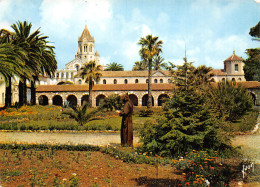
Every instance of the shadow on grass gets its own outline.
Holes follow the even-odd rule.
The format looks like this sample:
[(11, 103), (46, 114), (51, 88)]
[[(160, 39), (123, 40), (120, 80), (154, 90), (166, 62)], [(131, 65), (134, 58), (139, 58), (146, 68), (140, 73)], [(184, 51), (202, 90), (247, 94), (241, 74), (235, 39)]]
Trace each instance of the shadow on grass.
[(179, 180), (177, 179), (165, 179), (159, 178), (159, 179), (144, 177), (139, 177), (141, 178), (133, 179), (137, 182), (138, 186), (140, 185), (149, 187), (166, 186), (178, 186)]

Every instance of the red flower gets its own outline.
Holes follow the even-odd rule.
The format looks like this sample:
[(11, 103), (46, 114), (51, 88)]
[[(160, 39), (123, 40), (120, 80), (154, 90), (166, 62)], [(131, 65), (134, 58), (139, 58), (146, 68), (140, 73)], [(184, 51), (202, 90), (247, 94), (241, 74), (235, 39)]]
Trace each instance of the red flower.
[(55, 174), (55, 177), (59, 176), (57, 175), (59, 174)]

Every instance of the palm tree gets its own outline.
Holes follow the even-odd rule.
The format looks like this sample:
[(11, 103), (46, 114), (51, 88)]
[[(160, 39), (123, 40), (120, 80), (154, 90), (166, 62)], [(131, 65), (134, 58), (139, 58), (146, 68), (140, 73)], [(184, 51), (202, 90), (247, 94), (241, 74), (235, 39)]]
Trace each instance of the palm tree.
[(209, 72), (213, 69), (210, 67), (206, 67), (205, 65), (201, 65), (195, 69), (194, 74), (194, 80), (196, 84), (197, 85), (201, 85), (208, 84), (213, 81), (212, 80), (211, 77), (215, 74), (213, 74)]
[(160, 39), (158, 42), (158, 38), (157, 36), (153, 37), (152, 35), (148, 35), (144, 38), (143, 36), (139, 41), (138, 44), (142, 45), (141, 46), (141, 48), (139, 52), (142, 59), (148, 62), (148, 97), (147, 108), (150, 108), (152, 105), (151, 84), (151, 79), (152, 63), (154, 56), (159, 55), (161, 51), (162, 53), (162, 48), (161, 48), (163, 43)]
[(143, 61), (136, 61), (132, 69), (134, 71), (143, 71), (148, 69), (148, 67), (146, 61), (142, 60)]
[(69, 109), (65, 109), (63, 112), (63, 113), (68, 115), (72, 118), (74, 119), (82, 126), (87, 122), (93, 120), (93, 115), (99, 111), (97, 109), (93, 109), (89, 111), (87, 110), (88, 106), (86, 102), (83, 102), (83, 104), (80, 108), (79, 106), (75, 107), (71, 107), (72, 109), (73, 110)]
[(92, 106), (92, 90), (94, 85), (94, 81), (99, 81), (102, 74), (100, 73), (101, 69), (101, 66), (96, 64), (96, 62), (91, 60), (82, 67), (81, 68), (80, 76), (84, 79), (86, 83), (89, 83), (89, 104), (91, 108)]
[(124, 69), (122, 65), (115, 62), (113, 62), (111, 63), (106, 65), (105, 70), (106, 71), (124, 71)]
[(12, 93), (11, 92), (11, 80), (14, 75), (19, 75), (17, 76), (24, 75), (27, 71), (27, 76), (29, 76), (29, 73), (24, 66), (25, 65), (24, 60), (26, 57), (26, 55), (24, 51), (9, 43), (2, 43), (3, 41), (1, 37), (0, 40), (0, 74), (2, 74), (5, 80), (6, 85), (5, 100), (5, 108), (11, 106)]
[(32, 98), (32, 103), (35, 104), (35, 82), (39, 77), (41, 75), (47, 75), (51, 77), (57, 69), (57, 62), (55, 58), (55, 54), (53, 50), (55, 47), (48, 45), (47, 36), (43, 36), (38, 29), (30, 34), (31, 29), (32, 25), (27, 23), (26, 21), (22, 22), (18, 21), (16, 24), (10, 25), (14, 30), (14, 36), (12, 42), (15, 45), (20, 47), (25, 50), (27, 54), (28, 60), (25, 59), (26, 65), (31, 71), (32, 78), (29, 79), (29, 77), (23, 76), (20, 77), (19, 88), (19, 102), (21, 106), (27, 102), (26, 89), (27, 91), (26, 84), (27, 79), (31, 80)]
[(156, 55), (153, 60), (153, 69), (156, 71), (162, 69), (166, 69), (167, 67), (167, 65), (164, 61), (164, 57), (163, 59), (160, 55)]

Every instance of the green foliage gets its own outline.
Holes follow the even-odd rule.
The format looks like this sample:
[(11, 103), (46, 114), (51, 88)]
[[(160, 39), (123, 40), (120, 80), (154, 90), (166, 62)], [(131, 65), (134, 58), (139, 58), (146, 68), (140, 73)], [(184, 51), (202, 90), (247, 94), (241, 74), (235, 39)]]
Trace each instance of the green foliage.
[(251, 95), (250, 92), (243, 87), (239, 83), (233, 82), (219, 82), (217, 86), (218, 87), (211, 86), (209, 90), (208, 91), (209, 97), (209, 101), (211, 104), (214, 112), (217, 118), (222, 120), (225, 121), (234, 121), (240, 119), (242, 115), (244, 115), (247, 111), (251, 109), (253, 105), (253, 100)]
[(87, 102), (84, 102), (82, 106), (80, 108), (79, 106), (70, 108), (71, 109), (65, 109), (63, 112), (63, 113), (68, 115), (72, 118), (76, 120), (82, 127), (83, 125), (83, 124), (91, 120), (93, 120), (93, 117), (96, 112), (97, 114), (97, 110), (96, 109), (92, 109), (90, 110), (89, 108), (89, 111), (87, 110), (88, 106)]
[(253, 39), (260, 41), (260, 22), (259, 20), (258, 24), (251, 28), (250, 27), (250, 31), (249, 34), (253, 37), (255, 38)]
[(152, 115), (153, 115), (153, 110), (149, 109), (141, 109), (143, 110), (139, 110), (139, 116), (142, 117), (148, 117)]
[(249, 81), (260, 81), (260, 49), (258, 48), (254, 48), (256, 49), (247, 49), (246, 54), (247, 52), (248, 57), (245, 61), (245, 64), (243, 68), (245, 75), (246, 80)]
[(220, 132), (218, 128), (218, 122), (211, 113), (210, 107), (207, 103), (206, 98), (198, 92), (192, 89), (186, 90), (178, 90), (169, 101), (164, 105), (165, 115), (154, 121), (150, 121), (146, 123), (140, 133), (144, 149), (150, 152), (154, 152), (161, 155), (174, 156), (194, 149), (198, 150), (209, 149), (219, 150), (229, 148), (229, 139)]
[(98, 108), (102, 109), (106, 109), (107, 111), (120, 110), (121, 110), (121, 109), (123, 105), (123, 103), (119, 95), (115, 94), (111, 95), (110, 95), (104, 99), (101, 103), (100, 107)]
[(104, 70), (107, 71), (124, 71), (124, 69), (122, 65), (115, 62), (113, 62), (111, 63), (106, 65)]

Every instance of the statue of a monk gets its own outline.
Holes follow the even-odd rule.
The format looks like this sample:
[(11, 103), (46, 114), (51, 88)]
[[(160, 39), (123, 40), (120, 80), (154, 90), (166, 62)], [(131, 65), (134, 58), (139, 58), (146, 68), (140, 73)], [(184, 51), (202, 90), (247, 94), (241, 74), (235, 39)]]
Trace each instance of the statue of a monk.
[(128, 95), (129, 94), (125, 94), (121, 96), (121, 98), (124, 104), (124, 106), (119, 115), (122, 116), (121, 131), (121, 145), (124, 146), (132, 146), (133, 144), (133, 125), (132, 120), (133, 108), (133, 104)]

